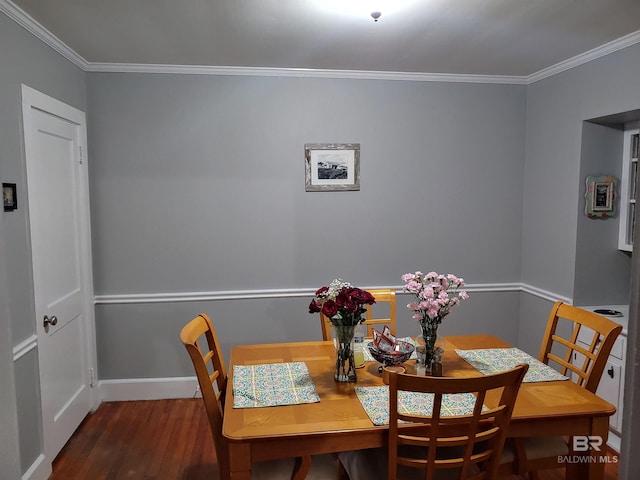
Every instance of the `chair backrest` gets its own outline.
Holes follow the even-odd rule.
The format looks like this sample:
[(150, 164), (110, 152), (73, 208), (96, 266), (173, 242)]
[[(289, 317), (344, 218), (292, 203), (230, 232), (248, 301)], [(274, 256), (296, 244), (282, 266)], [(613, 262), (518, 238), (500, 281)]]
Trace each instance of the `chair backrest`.
[[(396, 336), (396, 291), (393, 289), (372, 289), (367, 291), (374, 296), (376, 303), (373, 305), (366, 304), (366, 319), (364, 324), (367, 328), (366, 337), (373, 338), (372, 325), (388, 325), (392, 334)], [(323, 340), (332, 340), (331, 329), (332, 325), (326, 316), (320, 312), (320, 318)], [(388, 304), (388, 317), (378, 317), (377, 315), (381, 309), (386, 313), (385, 307), (379, 304)], [(379, 328), (380, 332), (383, 329)]]
[(193, 364), (199, 385), (213, 437), (219, 469), (222, 476), (229, 471), (228, 458), (229, 460), (228, 447), (226, 441), (222, 434), (222, 427), (225, 396), (227, 385), (227, 373), (214, 326), (208, 315), (201, 313), (182, 328), (180, 335), (181, 340), (185, 346)]
[[(516, 397), (528, 366), (524, 364), (506, 372), (478, 377), (433, 377), (391, 373), (389, 377), (390, 418), (389, 429), (389, 463), (388, 479), (395, 480), (400, 469), (418, 469), (423, 472), (415, 476), (432, 480), (443, 469), (453, 472), (458, 469), (458, 479), (481, 478), (496, 478), (508, 427), (510, 422)], [(421, 411), (414, 413), (404, 406), (400, 412), (398, 398), (401, 391), (432, 395), (432, 403), (420, 398)], [(450, 394), (468, 394), (469, 412), (457, 412), (453, 415), (445, 413), (456, 399)], [(431, 411), (425, 406), (431, 404)]]
[(321, 311), (319, 314), (321, 324), (321, 328), (323, 339), (323, 340), (327, 341), (332, 339), (331, 330), (332, 325), (328, 318)]
[[(367, 328), (367, 337), (373, 337), (372, 327), (375, 325), (388, 325), (392, 335), (396, 336), (396, 293), (395, 289), (373, 289), (368, 291), (374, 296), (376, 303), (373, 305), (366, 305), (366, 320), (364, 324)], [(388, 318), (386, 315), (387, 311), (386, 306), (380, 304), (388, 304)], [(377, 316), (379, 312), (386, 316), (381, 317)], [(377, 328), (380, 332), (383, 328)]]
[[(605, 317), (589, 311), (560, 302), (556, 302), (551, 310), (541, 348), (539, 360), (546, 364), (554, 363), (558, 365), (563, 375), (572, 376), (575, 382), (590, 391), (595, 393), (615, 340), (622, 330), (622, 326)], [(568, 332), (563, 337), (560, 332)]]

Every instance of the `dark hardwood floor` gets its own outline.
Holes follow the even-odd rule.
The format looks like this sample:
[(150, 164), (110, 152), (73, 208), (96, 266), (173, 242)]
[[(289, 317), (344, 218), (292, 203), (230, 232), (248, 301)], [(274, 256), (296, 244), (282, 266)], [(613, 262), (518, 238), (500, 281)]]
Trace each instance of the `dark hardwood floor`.
[[(215, 480), (219, 478), (212, 438), (201, 399), (178, 399), (174, 400), (105, 402), (92, 414), (87, 417), (54, 461), (52, 480), (120, 480), (129, 479), (162, 480)], [(540, 472), (540, 480), (564, 480), (564, 469)], [(618, 480), (618, 464), (610, 464), (606, 466), (605, 480)], [(522, 477), (515, 476), (508, 479), (515, 480)]]

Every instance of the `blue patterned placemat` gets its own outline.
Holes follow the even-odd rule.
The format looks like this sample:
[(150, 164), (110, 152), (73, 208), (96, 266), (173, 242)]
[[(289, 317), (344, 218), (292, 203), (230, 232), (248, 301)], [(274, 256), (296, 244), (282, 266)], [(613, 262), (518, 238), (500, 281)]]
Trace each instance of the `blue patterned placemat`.
[(458, 355), (483, 374), (493, 374), (509, 370), (515, 368), (518, 364), (525, 363), (529, 364), (529, 368), (522, 382), (541, 382), (550, 381), (567, 380), (568, 378), (547, 365), (541, 362), (525, 352), (515, 348), (497, 348), (495, 349), (463, 350), (455, 350)]
[[(364, 352), (365, 362), (371, 362), (376, 361), (371, 354), (366, 344), (372, 339), (365, 339)], [(405, 341), (411, 344), (415, 347), (417, 347), (417, 343), (414, 338), (408, 337), (404, 337), (400, 338), (397, 338), (397, 340)], [(415, 349), (409, 359), (416, 359), (416, 354)]]
[[(355, 387), (356, 394), (371, 421), (376, 425), (385, 425), (389, 423), (389, 387), (385, 386)], [(434, 394), (426, 393), (399, 391), (399, 411), (403, 413), (430, 416), (432, 412)], [(476, 398), (471, 392), (462, 394), (444, 394), (441, 409), (441, 416), (469, 415), (473, 413)]]
[(233, 378), (234, 408), (248, 408), (320, 402), (320, 400), (305, 363), (301, 362), (292, 362), (243, 366), (233, 365)]

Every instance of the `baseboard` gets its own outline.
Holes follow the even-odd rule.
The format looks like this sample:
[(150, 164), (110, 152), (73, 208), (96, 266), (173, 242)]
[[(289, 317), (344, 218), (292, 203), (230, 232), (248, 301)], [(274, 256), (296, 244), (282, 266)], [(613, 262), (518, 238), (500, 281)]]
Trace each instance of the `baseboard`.
[(105, 380), (101, 380), (98, 385), (102, 401), (121, 401), (144, 400), (153, 400), (175, 398), (192, 398), (198, 395), (198, 385), (196, 377), (173, 377), (169, 378), (131, 379)]
[(608, 447), (609, 447), (619, 454), (621, 450), (621, 437), (615, 432), (611, 430), (610, 431), (608, 437), (607, 443)]
[(21, 477), (21, 480), (47, 480), (52, 472), (52, 468), (51, 463), (45, 461), (45, 456), (42, 454), (40, 454), (33, 463)]

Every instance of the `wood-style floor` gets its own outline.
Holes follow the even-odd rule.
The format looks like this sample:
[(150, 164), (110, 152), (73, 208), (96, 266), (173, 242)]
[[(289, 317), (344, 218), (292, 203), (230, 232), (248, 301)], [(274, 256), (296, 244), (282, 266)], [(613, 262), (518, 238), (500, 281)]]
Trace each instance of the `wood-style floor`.
[[(214, 447), (201, 398), (172, 400), (109, 402), (102, 403), (97, 411), (87, 417), (54, 461), (53, 474), (49, 480), (121, 480), (127, 479), (164, 480), (219, 480)], [(540, 472), (540, 480), (564, 480), (564, 469)], [(618, 480), (618, 464), (607, 464), (604, 480)], [(508, 480), (515, 480), (521, 478), (514, 476)]]

